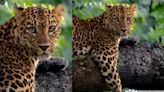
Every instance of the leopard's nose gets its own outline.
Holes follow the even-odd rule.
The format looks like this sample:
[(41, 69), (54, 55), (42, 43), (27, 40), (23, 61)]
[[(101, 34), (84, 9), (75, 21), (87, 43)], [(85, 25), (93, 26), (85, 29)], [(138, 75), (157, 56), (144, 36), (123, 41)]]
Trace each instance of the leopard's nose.
[(48, 45), (39, 45), (40, 48), (44, 51), (50, 46)]
[(127, 29), (126, 28), (122, 28), (121, 30), (122, 32), (126, 32)]

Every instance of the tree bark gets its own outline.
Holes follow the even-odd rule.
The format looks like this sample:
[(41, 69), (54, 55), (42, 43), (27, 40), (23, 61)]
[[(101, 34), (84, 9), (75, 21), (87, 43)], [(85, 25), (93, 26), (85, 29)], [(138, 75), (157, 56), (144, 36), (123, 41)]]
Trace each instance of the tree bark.
[[(123, 88), (128, 88), (132, 89), (145, 90), (147, 89), (152, 90), (163, 90), (164, 88), (164, 47), (163, 47), (158, 44), (154, 44), (146, 43), (148, 42), (142, 43), (138, 42), (138, 40), (134, 38), (130, 38), (126, 39), (122, 39), (120, 43), (118, 65), (119, 72), (121, 77)], [(102, 77), (100, 73), (97, 65), (94, 60), (88, 57), (87, 57), (83, 59), (79, 58), (73, 59), (73, 92), (103, 92), (104, 90), (108, 90)]]
[(37, 68), (36, 73), (36, 92), (72, 92), (72, 69), (69, 67), (68, 66), (65, 70), (65, 68), (67, 65), (67, 61), (62, 58), (51, 58), (50, 60), (46, 61), (41, 61), (41, 62)]

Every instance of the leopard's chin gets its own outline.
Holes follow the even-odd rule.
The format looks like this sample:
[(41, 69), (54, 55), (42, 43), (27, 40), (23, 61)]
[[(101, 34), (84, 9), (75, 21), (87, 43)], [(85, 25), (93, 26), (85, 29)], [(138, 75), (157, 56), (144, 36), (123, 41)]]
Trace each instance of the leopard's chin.
[(47, 60), (51, 58), (51, 56), (49, 54), (45, 53), (41, 54), (38, 55), (39, 60), (43, 61), (41, 60)]
[(44, 51), (40, 49), (34, 49), (32, 50), (34, 55), (34, 56), (38, 58), (40, 61), (43, 60), (47, 60), (51, 58), (51, 53), (48, 51)]

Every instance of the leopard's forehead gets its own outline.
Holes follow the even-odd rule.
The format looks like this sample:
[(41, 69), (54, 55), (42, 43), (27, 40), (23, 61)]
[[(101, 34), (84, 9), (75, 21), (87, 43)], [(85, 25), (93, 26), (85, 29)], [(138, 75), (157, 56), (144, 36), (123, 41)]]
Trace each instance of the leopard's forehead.
[[(106, 10), (107, 12), (108, 10), (108, 13), (112, 13), (115, 14), (113, 13), (121, 15), (133, 14), (135, 11), (135, 6), (133, 5), (128, 6), (120, 5), (115, 5), (113, 6), (108, 6)], [(109, 12), (109, 11), (110, 11), (111, 12)]]
[(48, 8), (38, 7), (30, 7), (25, 9), (25, 14), (26, 20), (29, 20), (35, 24), (37, 23), (40, 24), (47, 24), (48, 22), (48, 24), (53, 22), (57, 22), (58, 21), (55, 15), (55, 12), (52, 10), (46, 9)]
[(45, 8), (39, 7), (29, 7), (31, 8), (27, 8), (25, 9), (26, 15), (27, 16), (31, 16), (35, 18), (41, 17), (39, 18), (46, 18), (51, 16), (49, 15), (53, 15), (53, 11), (49, 10)]

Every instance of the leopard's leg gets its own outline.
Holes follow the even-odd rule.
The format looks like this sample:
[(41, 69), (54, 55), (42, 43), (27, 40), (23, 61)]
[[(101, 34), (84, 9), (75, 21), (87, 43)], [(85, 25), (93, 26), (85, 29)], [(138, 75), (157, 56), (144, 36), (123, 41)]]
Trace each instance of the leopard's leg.
[(87, 54), (90, 54), (91, 48), (92, 50), (91, 46), (87, 46), (80, 48), (81, 47), (77, 47), (73, 48), (73, 57), (76, 58), (77, 56), (81, 58), (85, 58)]
[(103, 77), (104, 77), (107, 84), (110, 89), (114, 92), (122, 92), (122, 87), (120, 78), (117, 67), (117, 60), (118, 54), (117, 50), (118, 51), (117, 49), (112, 49), (102, 48), (97, 51), (93, 51), (93, 54), (95, 58), (99, 65), (100, 71)]

